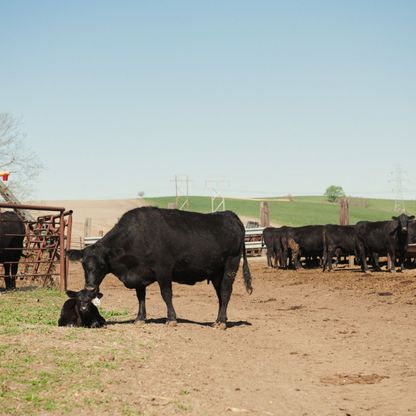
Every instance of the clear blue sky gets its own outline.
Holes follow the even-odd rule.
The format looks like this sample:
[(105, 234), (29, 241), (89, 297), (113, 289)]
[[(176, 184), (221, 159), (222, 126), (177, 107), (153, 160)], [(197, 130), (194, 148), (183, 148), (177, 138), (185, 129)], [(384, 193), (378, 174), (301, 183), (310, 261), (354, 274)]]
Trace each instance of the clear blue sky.
[(405, 172), (404, 183), (407, 197), (416, 198), (416, 1), (174, 1), (16, 1), (0, 1), (0, 109), (22, 118), (27, 144), (37, 152), (45, 167), (34, 191), (34, 197), (40, 199), (96, 199), (136, 197), (139, 190), (149, 196), (174, 194), (171, 180), (175, 174), (187, 174), (191, 177), (190, 194), (206, 194), (205, 180), (215, 178), (225, 179), (224, 194), (240, 196), (269, 196), (283, 194), (322, 194), (329, 184), (341, 185), (349, 195), (392, 197), (391, 173), (399, 163)]

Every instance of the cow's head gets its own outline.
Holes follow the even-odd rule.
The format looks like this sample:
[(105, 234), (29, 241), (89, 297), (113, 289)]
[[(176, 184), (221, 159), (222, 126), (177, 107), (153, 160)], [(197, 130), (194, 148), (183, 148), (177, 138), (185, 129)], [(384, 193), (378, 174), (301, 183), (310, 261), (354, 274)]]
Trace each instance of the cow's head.
[(403, 213), (398, 216), (399, 217), (393, 216), (392, 219), (398, 221), (400, 230), (402, 232), (407, 232), (408, 228), (409, 222), (413, 220), (415, 217), (414, 215), (410, 216), (407, 216), (407, 215)]
[(96, 298), (100, 299), (104, 295), (96, 290), (91, 290), (83, 289), (77, 292), (69, 290), (66, 293), (70, 299), (75, 299), (78, 305), (81, 314), (86, 314), (90, 313), (92, 301)]
[(84, 271), (85, 279), (85, 287), (90, 290), (98, 289), (105, 276), (109, 273), (108, 260), (109, 250), (100, 244), (95, 244), (80, 250), (67, 250), (66, 255), (71, 260), (77, 261), (81, 260)]

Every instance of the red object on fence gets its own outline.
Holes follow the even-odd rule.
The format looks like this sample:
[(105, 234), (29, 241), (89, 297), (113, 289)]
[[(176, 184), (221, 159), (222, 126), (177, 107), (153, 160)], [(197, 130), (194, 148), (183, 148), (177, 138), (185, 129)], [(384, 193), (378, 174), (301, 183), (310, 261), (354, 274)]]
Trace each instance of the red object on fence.
[(8, 181), (8, 178), (10, 174), (10, 172), (6, 171), (1, 171), (0, 173), (0, 177), (1, 176), (3, 181)]

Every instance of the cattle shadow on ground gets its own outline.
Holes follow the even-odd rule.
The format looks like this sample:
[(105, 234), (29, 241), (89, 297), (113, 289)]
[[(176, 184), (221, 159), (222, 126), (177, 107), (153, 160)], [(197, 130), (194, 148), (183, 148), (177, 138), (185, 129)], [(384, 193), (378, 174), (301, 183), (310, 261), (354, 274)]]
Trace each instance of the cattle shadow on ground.
[[(191, 324), (206, 327), (212, 327), (214, 323), (213, 321), (207, 322), (200, 322), (186, 319), (182, 318), (177, 319), (178, 324)], [(245, 321), (227, 321), (227, 328), (230, 328), (244, 326), (252, 326), (251, 322)], [(150, 318), (145, 321), (146, 324), (156, 324), (161, 325), (159, 324), (166, 325), (166, 318)], [(133, 319), (127, 319), (129, 320), (113, 321), (107, 321), (107, 325), (130, 324), (134, 324), (135, 320)]]
[(0, 287), (0, 292), (3, 293), (7, 293), (22, 292), (26, 292), (38, 290), (40, 288), (37, 286), (33, 286), (26, 286), (20, 287), (13, 289), (7, 289), (3, 287)]

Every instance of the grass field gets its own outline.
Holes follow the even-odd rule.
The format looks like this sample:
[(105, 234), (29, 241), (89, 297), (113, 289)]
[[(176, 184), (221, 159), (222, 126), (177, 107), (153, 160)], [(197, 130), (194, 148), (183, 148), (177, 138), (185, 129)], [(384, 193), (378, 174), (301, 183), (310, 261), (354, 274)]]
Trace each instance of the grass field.
[[(336, 203), (329, 203), (324, 197), (316, 196), (307, 196), (303, 197), (294, 197), (291, 202), (285, 199), (271, 198), (265, 199), (269, 202), (270, 216), (272, 223), (296, 226), (318, 224), (335, 223), (339, 223), (339, 205)], [(354, 225), (357, 221), (364, 220), (374, 221), (390, 219), (392, 215), (398, 215), (394, 211), (394, 200), (378, 199), (350, 198), (350, 223)], [(260, 199), (237, 199), (227, 198), (225, 202), (226, 209), (231, 210), (242, 216), (258, 218), (260, 210)], [(189, 205), (188, 210), (199, 212), (211, 212), (211, 201), (210, 197), (193, 196), (189, 198)], [(175, 197), (161, 197), (157, 198), (147, 198), (145, 202), (159, 207), (166, 208), (169, 203), (175, 202)], [(406, 201), (405, 205), (408, 212), (413, 214), (416, 213), (416, 201)]]
[[(145, 357), (146, 351), (136, 340), (120, 339), (120, 335), (105, 331), (96, 331), (83, 328), (57, 328), (57, 320), (66, 295), (51, 289), (25, 290), (0, 294), (1, 309), (0, 318), (0, 415), (9, 415), (60, 414), (78, 412), (82, 414), (84, 408), (95, 409), (100, 412), (106, 409), (106, 402), (116, 399), (109, 394), (104, 399), (101, 394), (107, 379), (112, 377), (112, 373), (117, 371), (118, 362), (113, 358), (117, 352), (117, 359), (128, 350), (118, 350), (117, 344), (120, 340), (126, 347), (133, 343), (138, 355)], [(128, 403), (122, 403), (120, 407), (122, 415), (138, 415), (142, 413), (130, 410)], [(126, 311), (104, 311), (103, 316), (107, 319), (114, 316), (125, 317)]]

